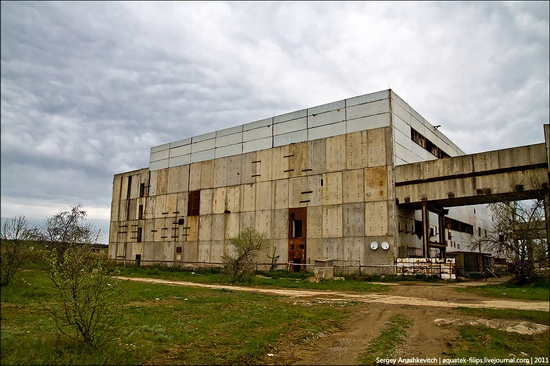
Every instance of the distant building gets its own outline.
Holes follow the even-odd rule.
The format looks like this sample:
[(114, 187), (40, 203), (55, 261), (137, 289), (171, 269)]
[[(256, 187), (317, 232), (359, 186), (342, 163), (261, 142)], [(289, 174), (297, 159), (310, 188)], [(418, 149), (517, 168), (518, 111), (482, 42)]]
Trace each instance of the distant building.
[(410, 163), (463, 155), (460, 149), (391, 90), (384, 90), (185, 139), (151, 148), (150, 167), (115, 175), (114, 180), (108, 257), (115, 259), (189, 264), (193, 262), (218, 263), (227, 247), (227, 239), (237, 235), (242, 228), (250, 226), (267, 233), (273, 245), (262, 254), (258, 262), (271, 262), (268, 256), (279, 255), (278, 263), (290, 263), (289, 270), (298, 270), (320, 258), (331, 258), (342, 264), (372, 266), (393, 265), (397, 258), (445, 256), (445, 251), (468, 250), (471, 238), (485, 234), (491, 224), (491, 217), (485, 206), (453, 207), (445, 217), (446, 236), (442, 244), (439, 236), (441, 216), (430, 212), (430, 245), (427, 250), (422, 238), (422, 210), (396, 203), (395, 167)]

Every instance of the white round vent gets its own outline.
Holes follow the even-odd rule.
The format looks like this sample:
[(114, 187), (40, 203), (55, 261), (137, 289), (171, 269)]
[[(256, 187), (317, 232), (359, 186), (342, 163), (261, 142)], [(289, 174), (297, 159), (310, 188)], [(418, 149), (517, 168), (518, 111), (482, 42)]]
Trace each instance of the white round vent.
[(378, 244), (375, 240), (374, 242), (371, 242), (370, 247), (372, 250), (376, 250), (378, 248)]
[(384, 241), (384, 242), (381, 243), (381, 248), (384, 250), (388, 250), (389, 248), (389, 243)]

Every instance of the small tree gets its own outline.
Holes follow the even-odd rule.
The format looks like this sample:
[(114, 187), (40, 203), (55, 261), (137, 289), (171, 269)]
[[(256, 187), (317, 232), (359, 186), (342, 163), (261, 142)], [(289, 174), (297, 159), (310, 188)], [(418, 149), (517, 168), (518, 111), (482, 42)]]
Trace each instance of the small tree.
[(59, 248), (53, 249), (47, 258), (50, 268), (47, 275), (53, 283), (58, 301), (52, 305), (45, 306), (46, 310), (52, 315), (60, 332), (73, 339), (83, 342), (96, 349), (101, 348), (119, 334), (120, 329), (125, 323), (122, 310), (122, 305), (118, 296), (118, 282), (113, 276), (107, 265), (107, 261), (93, 253), (89, 245), (67, 247), (62, 254), (63, 260), (59, 261)]
[(529, 282), (535, 277), (535, 262), (548, 261), (548, 240), (546, 236), (545, 215), (544, 211), (545, 207), (544, 197), (538, 197), (531, 200), (499, 203), (493, 203), (489, 205), (493, 215), (493, 229), (484, 237), (479, 238), (471, 244), (472, 248), (483, 248), (505, 256), (514, 263), (513, 271), (519, 283)]
[(249, 273), (253, 272), (254, 266), (254, 262), (258, 253), (269, 246), (269, 240), (266, 233), (261, 233), (251, 227), (247, 227), (235, 237), (228, 239), (232, 247), (232, 250), (225, 253), (222, 258), (225, 268), (231, 276), (231, 282), (234, 283), (243, 281)]
[(67, 211), (63, 211), (51, 217), (49, 217), (44, 221), (45, 226), (41, 234), (43, 240), (54, 247), (58, 248), (58, 260), (63, 260), (63, 254), (66, 249), (75, 246), (86, 244), (93, 244), (97, 243), (100, 233), (91, 222), (86, 221), (87, 212), (82, 209), (82, 205), (78, 204)]
[(29, 229), (26, 217), (21, 215), (10, 219), (3, 223), (0, 241), (1, 248), (0, 261), (1, 271), (0, 286), (8, 286), (11, 282), (23, 263), (29, 258), (32, 252), (32, 242), (36, 237), (36, 229)]
[(109, 268), (107, 260), (92, 252), (92, 245), (96, 244), (100, 233), (93, 224), (85, 221), (86, 214), (81, 205), (73, 206), (70, 211), (61, 212), (45, 220), (45, 227), (42, 233), (42, 238), (54, 248), (46, 257), (49, 267), (48, 275), (54, 286), (58, 300), (54, 305), (45, 306), (46, 310), (52, 315), (60, 332), (75, 340), (81, 341), (94, 348), (100, 348), (117, 336), (121, 327), (124, 323), (122, 308), (118, 295), (118, 281), (113, 277), (113, 273)]

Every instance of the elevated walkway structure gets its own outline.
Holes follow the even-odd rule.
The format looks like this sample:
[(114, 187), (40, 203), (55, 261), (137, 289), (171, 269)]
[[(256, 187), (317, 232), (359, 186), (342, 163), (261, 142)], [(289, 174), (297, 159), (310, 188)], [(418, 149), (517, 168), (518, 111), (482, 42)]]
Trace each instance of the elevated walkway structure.
[[(422, 209), (424, 252), (427, 257), (430, 247), (438, 247), (445, 251), (445, 216), (448, 212), (445, 207), (461, 206), (530, 199), (544, 197), (546, 201), (546, 232), (548, 237), (549, 228), (548, 195), (550, 143), (550, 134), (549, 125), (544, 125), (545, 133), (545, 143), (448, 158), (396, 166), (396, 197), (398, 205), (413, 205)], [(429, 226), (428, 211), (438, 213), (440, 223), (440, 237), (439, 244), (429, 243)]]

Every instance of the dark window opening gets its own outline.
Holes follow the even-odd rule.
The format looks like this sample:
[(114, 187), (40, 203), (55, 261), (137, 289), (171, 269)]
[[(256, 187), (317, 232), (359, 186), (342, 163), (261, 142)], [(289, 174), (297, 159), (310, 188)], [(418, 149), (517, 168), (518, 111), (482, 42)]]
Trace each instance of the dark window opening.
[(302, 224), (302, 220), (293, 220), (292, 223), (292, 237), (295, 238), (302, 238), (302, 230), (303, 226)]
[(140, 227), (138, 227), (137, 232), (137, 242), (141, 242), (142, 240), (142, 228)]
[(200, 190), (196, 191), (193, 191), (189, 192), (188, 201), (188, 216), (198, 216), (200, 212)]
[(140, 193), (139, 197), (144, 197), (145, 195), (145, 185), (146, 184), (142, 183), (140, 185)]
[(411, 127), (411, 139), (417, 144), (438, 158), (443, 158), (450, 156), (442, 150), (428, 139), (418, 132)]
[(138, 212), (138, 219), (142, 220), (143, 218), (143, 205), (139, 205)]
[(474, 231), (474, 226), (457, 220), (446, 217), (445, 220), (445, 227), (450, 230), (467, 233), (471, 235), (473, 235)]
[(127, 189), (127, 199), (129, 199), (131, 194), (132, 177), (133, 176), (128, 176)]
[(177, 254), (181, 254), (182, 252), (182, 247), (176, 247), (176, 252)]

